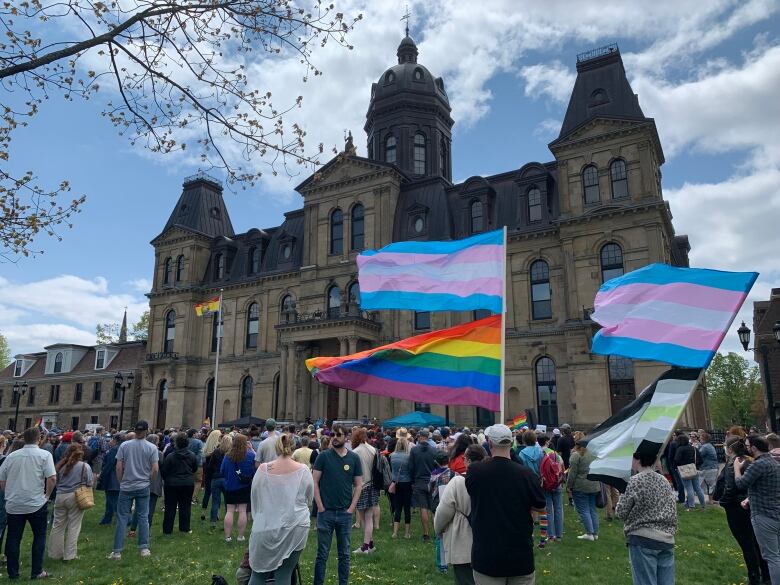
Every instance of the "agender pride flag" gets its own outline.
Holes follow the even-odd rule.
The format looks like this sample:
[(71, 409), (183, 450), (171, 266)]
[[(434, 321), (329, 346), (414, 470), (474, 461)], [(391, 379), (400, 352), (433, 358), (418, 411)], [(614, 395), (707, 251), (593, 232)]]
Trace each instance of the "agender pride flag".
[(759, 274), (754, 272), (727, 272), (707, 269), (679, 268), (663, 264), (652, 264), (604, 283), (597, 293), (591, 318), (603, 327), (593, 338), (592, 349), (594, 353), (660, 361), (683, 367), (704, 368), (709, 364)]
[(496, 313), (501, 313), (504, 293), (505, 255), (503, 230), (497, 230), (454, 241), (407, 241), (394, 243), (377, 250), (368, 250), (357, 256), (362, 309), (407, 309), (420, 311), (467, 310), (486, 309)]
[(480, 320), (420, 335), (347, 356), (309, 358), (305, 364), (318, 381), (324, 384), (372, 394), (419, 402), (455, 405), (477, 406), (495, 411), (500, 410), (501, 340), (503, 332), (500, 314)]

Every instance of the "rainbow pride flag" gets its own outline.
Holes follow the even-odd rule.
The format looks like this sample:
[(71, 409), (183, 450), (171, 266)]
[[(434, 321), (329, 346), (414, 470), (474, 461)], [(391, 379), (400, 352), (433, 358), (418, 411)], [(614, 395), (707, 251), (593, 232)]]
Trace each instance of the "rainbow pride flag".
[(484, 319), (424, 334), (347, 356), (311, 358), (305, 361), (307, 368), (320, 383), (372, 394), (419, 402), (442, 404), (475, 406), (494, 411), (500, 410), (501, 349), (502, 325), (500, 315), (494, 315)]
[(758, 276), (756, 272), (728, 272), (704, 269), (680, 268), (658, 263), (649, 265), (604, 283), (597, 293), (591, 318), (604, 327), (593, 337), (592, 349), (594, 353), (660, 361), (679, 366), (704, 369), (710, 362)]
[(467, 310), (486, 309), (496, 313), (501, 313), (504, 293), (505, 257), (503, 230), (497, 230), (454, 241), (405, 241), (393, 243), (378, 250), (368, 250), (357, 256), (362, 309), (407, 309), (419, 311)]
[(528, 425), (527, 416), (525, 413), (523, 413), (514, 418), (510, 426), (511, 429), (516, 430)]

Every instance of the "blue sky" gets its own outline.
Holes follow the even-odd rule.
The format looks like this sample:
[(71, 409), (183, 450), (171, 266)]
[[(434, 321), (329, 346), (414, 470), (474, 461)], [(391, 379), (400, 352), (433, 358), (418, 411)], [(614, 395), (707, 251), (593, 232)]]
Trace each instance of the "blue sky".
[[(419, 61), (444, 79), (454, 110), (453, 173), (456, 180), (514, 169), (529, 161), (553, 159), (546, 145), (556, 136), (574, 79), (576, 53), (617, 41), (632, 85), (647, 116), (656, 118), (667, 161), (663, 169), (665, 195), (671, 204), (676, 230), (691, 235), (693, 265), (762, 272), (752, 299), (767, 299), (770, 288), (780, 286), (777, 219), (780, 215), (780, 108), (780, 16), (777, 3), (769, 1), (701, 3), (680, 1), (655, 3), (652, 15), (638, 2), (616, 2), (572, 10), (570, 3), (523, 3), (523, 14), (518, 13), (516, 1), (496, 2), (487, 14), (468, 2), (410, 2), (413, 18), (412, 33), (420, 48)], [(143, 309), (153, 266), (153, 251), (148, 242), (160, 232), (180, 193), (183, 178), (199, 169), (183, 157), (154, 155), (130, 144), (99, 114), (109, 92), (88, 102), (50, 99), (28, 127), (16, 132), (11, 152), (11, 168), (35, 170), (43, 183), (53, 184), (66, 177), (77, 194), (86, 194), (88, 200), (61, 242), (41, 237), (37, 242), (44, 254), (0, 265), (0, 331), (9, 339), (13, 353), (35, 351), (53, 342), (91, 343), (96, 322), (119, 321), (126, 305), (133, 320)], [(334, 47), (314, 53), (313, 60), (326, 74), (302, 86), (300, 68), (293, 59), (257, 64), (253, 72), (258, 87), (272, 87), (279, 101), (302, 93), (304, 106), (294, 114), (308, 132), (310, 144), (343, 145), (343, 129), (352, 129), (360, 154), (365, 154), (363, 123), (372, 81), (397, 60), (394, 53), (402, 35), (403, 2), (366, 3), (352, 0), (336, 4), (348, 14), (363, 12), (364, 19), (352, 34), (353, 52)], [(293, 188), (308, 174), (302, 168), (296, 177), (269, 177), (250, 190), (225, 191), (226, 203), (237, 231), (279, 224), (284, 212), (302, 205)], [(723, 349), (737, 350), (736, 337), (730, 333)], [(740, 316), (750, 322), (750, 305)]]

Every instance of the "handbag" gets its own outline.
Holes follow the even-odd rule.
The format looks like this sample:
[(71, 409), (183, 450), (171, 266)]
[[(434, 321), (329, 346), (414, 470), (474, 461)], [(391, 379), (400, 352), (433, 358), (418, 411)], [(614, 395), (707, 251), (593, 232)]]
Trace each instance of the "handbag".
[[(397, 481), (393, 480), (388, 487), (387, 492), (390, 494), (394, 494), (396, 493), (396, 489)], [(398, 477), (400, 477), (400, 474), (403, 469), (404, 465), (402, 465), (398, 473)]]
[(596, 494), (596, 507), (600, 509), (604, 509), (606, 501), (603, 484), (601, 484), (599, 490)]
[(86, 485), (86, 464), (83, 462), (82, 473), (82, 479), (81, 477), (82, 484), (79, 488), (75, 490), (74, 494), (77, 507), (81, 510), (86, 510), (95, 506), (95, 504), (93, 491), (91, 486)]
[(698, 472), (695, 463), (691, 463), (687, 464), (678, 466), (678, 470), (680, 477), (684, 480), (690, 480), (698, 476)]

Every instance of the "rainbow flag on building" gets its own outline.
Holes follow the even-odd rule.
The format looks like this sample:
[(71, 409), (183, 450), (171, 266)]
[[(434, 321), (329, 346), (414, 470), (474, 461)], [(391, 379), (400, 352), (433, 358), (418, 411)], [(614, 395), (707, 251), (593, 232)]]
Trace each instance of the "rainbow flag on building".
[(522, 413), (514, 418), (511, 423), (510, 428), (513, 430), (518, 430), (524, 426), (528, 426), (528, 418), (526, 413)]
[(196, 304), (195, 305), (195, 311), (197, 316), (204, 316), (209, 314), (218, 313), (220, 308), (220, 296), (218, 296)]
[(468, 310), (485, 309), (501, 314), (503, 304), (505, 265), (504, 230), (496, 230), (455, 241), (406, 241), (393, 243), (378, 250), (368, 250), (357, 256), (362, 309), (406, 309), (418, 311)]
[(690, 368), (705, 368), (710, 362), (758, 276), (757, 272), (728, 272), (704, 269), (678, 268), (663, 264), (652, 264), (604, 283), (597, 293), (591, 318), (604, 327), (593, 337), (592, 349), (593, 353), (659, 361)]
[(500, 410), (501, 351), (502, 325), (500, 314), (480, 320), (424, 334), (347, 356), (313, 358), (306, 360), (306, 367), (320, 383), (362, 392), (412, 401), (442, 404), (476, 406), (495, 411)]

